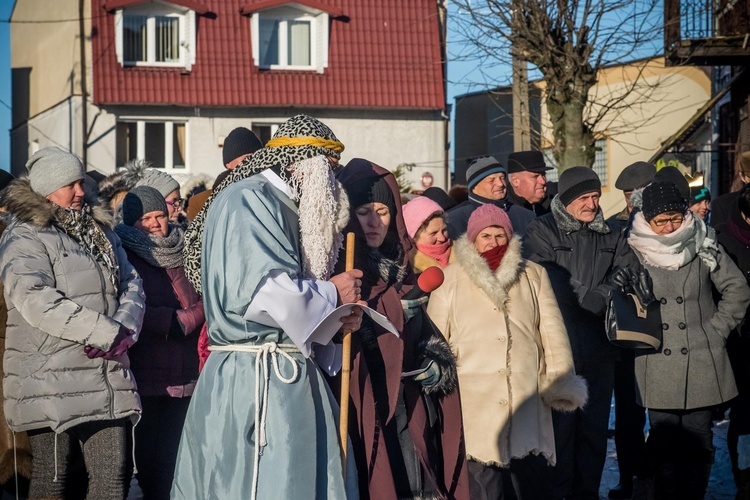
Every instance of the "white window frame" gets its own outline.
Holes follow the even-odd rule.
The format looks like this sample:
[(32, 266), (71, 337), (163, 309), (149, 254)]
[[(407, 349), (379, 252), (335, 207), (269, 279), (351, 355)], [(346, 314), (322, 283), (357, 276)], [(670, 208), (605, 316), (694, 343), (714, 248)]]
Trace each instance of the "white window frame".
[[(164, 163), (164, 167), (159, 167), (155, 165), (152, 167), (165, 172), (171, 175), (176, 174), (186, 174), (190, 173), (189, 156), (190, 143), (189, 124), (188, 120), (170, 119), (152, 119), (122, 118), (117, 120), (117, 123), (136, 123), (136, 158), (151, 161), (156, 161), (152, 158), (146, 158), (146, 124), (161, 123), (165, 126), (164, 135), (164, 150), (165, 154)], [(174, 137), (174, 124), (183, 124), (185, 127), (185, 151), (184, 155), (185, 165), (181, 168), (175, 168), (173, 151), (175, 138)], [(115, 142), (120, 139), (116, 135)]]
[[(196, 15), (195, 11), (164, 2), (156, 2), (151, 4), (141, 5), (115, 10), (115, 28), (117, 61), (124, 67), (170, 67), (190, 69), (195, 62), (196, 32)], [(156, 17), (175, 17), (179, 19), (179, 60), (175, 62), (156, 62)], [(148, 16), (146, 29), (148, 38), (146, 61), (126, 61), (124, 51), (124, 17), (131, 16)]]
[[(251, 18), (251, 28), (252, 51), (254, 64), (261, 69), (295, 71), (316, 71), (322, 74), (328, 65), (329, 31), (329, 17), (328, 13), (294, 3), (290, 3), (286, 6), (268, 9), (252, 13)], [(288, 25), (290, 21), (310, 22), (310, 65), (288, 65)], [(261, 65), (260, 56), (260, 18), (279, 21), (279, 63), (271, 65)]]

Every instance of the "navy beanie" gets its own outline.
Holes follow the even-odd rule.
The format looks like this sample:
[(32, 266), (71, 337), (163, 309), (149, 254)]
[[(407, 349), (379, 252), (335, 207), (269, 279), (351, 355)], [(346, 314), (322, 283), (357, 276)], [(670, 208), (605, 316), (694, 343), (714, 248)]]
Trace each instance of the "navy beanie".
[(678, 188), (674, 183), (667, 181), (655, 181), (643, 190), (643, 201), (641, 209), (644, 217), (648, 223), (655, 217), (660, 214), (672, 211), (683, 213), (687, 212), (688, 207), (687, 202)]
[(595, 171), (590, 168), (581, 166), (577, 166), (566, 169), (560, 176), (558, 183), (558, 196), (563, 205), (567, 206), (578, 197), (587, 193), (594, 192), (601, 194), (601, 183), (599, 178)]

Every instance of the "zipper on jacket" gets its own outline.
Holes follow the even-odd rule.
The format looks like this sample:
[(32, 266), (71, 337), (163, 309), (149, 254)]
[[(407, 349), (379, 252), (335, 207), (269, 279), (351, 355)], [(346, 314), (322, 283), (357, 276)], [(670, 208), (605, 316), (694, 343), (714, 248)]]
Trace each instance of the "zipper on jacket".
[(109, 394), (108, 413), (109, 411), (110, 420), (114, 420), (115, 417), (114, 412), (114, 390), (109, 380), (108, 375), (108, 360), (103, 360), (102, 368), (103, 370), (103, 375), (107, 388)]

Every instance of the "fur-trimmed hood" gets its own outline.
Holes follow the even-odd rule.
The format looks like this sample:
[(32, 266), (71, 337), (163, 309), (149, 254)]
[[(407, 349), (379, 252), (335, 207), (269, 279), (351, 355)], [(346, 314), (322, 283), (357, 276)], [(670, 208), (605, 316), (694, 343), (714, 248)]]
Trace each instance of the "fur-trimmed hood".
[(483, 257), (478, 253), (473, 244), (465, 234), (455, 242), (454, 246), (457, 262), (461, 264), (472, 281), (497, 307), (505, 309), (508, 301), (508, 292), (513, 285), (518, 282), (519, 278), (525, 267), (525, 262), (522, 256), (522, 246), (521, 239), (518, 235), (514, 235), (508, 245), (507, 250), (497, 270), (493, 272)]
[[(4, 206), (6, 211), (20, 222), (40, 228), (49, 228), (55, 220), (54, 205), (45, 198), (32, 190), (28, 179), (16, 179), (10, 183), (4, 191), (0, 200), (0, 206)], [(91, 205), (93, 218), (101, 225), (110, 229), (114, 226), (111, 214), (103, 207), (98, 204)]]
[(595, 218), (591, 223), (584, 223), (578, 220), (568, 212), (559, 197), (555, 196), (551, 203), (551, 211), (558, 227), (567, 234), (578, 231), (585, 226), (595, 232), (602, 234), (608, 234), (612, 231), (606, 223), (602, 210), (599, 208)]

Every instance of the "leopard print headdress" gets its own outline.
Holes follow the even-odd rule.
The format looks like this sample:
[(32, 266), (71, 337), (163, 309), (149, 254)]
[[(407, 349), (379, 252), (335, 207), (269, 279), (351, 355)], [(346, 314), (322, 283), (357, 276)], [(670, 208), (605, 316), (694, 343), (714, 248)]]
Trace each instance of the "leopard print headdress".
[(198, 214), (190, 224), (185, 235), (184, 258), (184, 269), (187, 277), (197, 291), (202, 294), (201, 277), (201, 251), (205, 221), (208, 210), (213, 201), (222, 190), (231, 184), (275, 166), (281, 167), (281, 175), (286, 181), (290, 176), (287, 168), (296, 162), (321, 155), (339, 158), (344, 146), (336, 137), (330, 128), (315, 118), (303, 114), (299, 114), (291, 118), (279, 127), (273, 137), (263, 148), (241, 162), (213, 191)]

